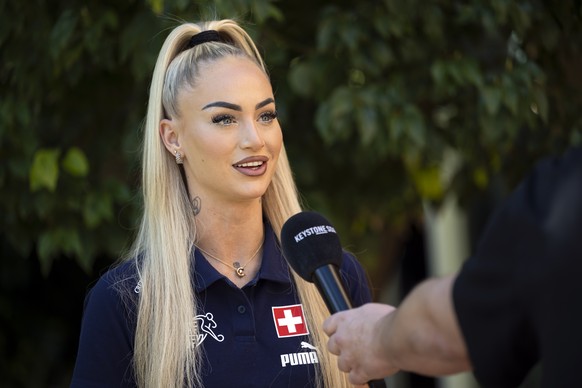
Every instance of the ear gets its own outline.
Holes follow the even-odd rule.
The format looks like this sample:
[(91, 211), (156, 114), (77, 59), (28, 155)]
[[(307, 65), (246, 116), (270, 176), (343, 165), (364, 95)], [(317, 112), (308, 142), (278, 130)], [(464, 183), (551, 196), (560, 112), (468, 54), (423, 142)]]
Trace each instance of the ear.
[(175, 152), (180, 150), (179, 135), (177, 131), (177, 123), (175, 120), (167, 119), (161, 119), (159, 127), (160, 135), (165, 146), (168, 151), (174, 156)]

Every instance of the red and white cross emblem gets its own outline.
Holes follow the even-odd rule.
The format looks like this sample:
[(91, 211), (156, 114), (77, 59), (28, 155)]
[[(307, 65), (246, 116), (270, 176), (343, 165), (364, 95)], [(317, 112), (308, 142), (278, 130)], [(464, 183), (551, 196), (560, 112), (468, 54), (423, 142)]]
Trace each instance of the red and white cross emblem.
[(278, 337), (289, 337), (309, 334), (309, 332), (305, 320), (301, 304), (293, 305), (276, 307), (272, 307), (273, 317)]

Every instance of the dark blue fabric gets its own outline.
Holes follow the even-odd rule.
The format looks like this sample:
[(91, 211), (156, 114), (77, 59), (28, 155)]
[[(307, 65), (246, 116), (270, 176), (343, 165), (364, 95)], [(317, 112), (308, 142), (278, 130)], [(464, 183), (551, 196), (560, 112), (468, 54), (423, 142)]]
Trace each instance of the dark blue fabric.
[[(267, 224), (263, 258), (260, 271), (252, 281), (240, 289), (213, 268), (199, 251), (195, 251), (195, 288), (200, 305), (197, 317), (198, 324), (205, 327), (198, 339), (204, 350), (203, 378), (205, 387), (314, 387), (313, 350), (309, 348), (308, 339), (306, 335), (278, 338), (271, 307), (296, 305), (298, 300), (287, 266), (273, 232)], [(135, 307), (139, 294), (134, 291), (138, 285), (134, 264), (128, 262), (107, 272), (88, 294), (83, 318), (78, 355), (71, 387), (135, 387), (132, 369), (132, 361), (135, 324)], [(355, 306), (371, 301), (371, 295), (365, 271), (352, 255), (345, 253), (340, 273)]]
[(492, 218), (473, 256), (464, 265), (454, 285), (453, 296), (456, 313), (466, 342), (476, 377), (483, 387), (501, 388), (517, 387), (527, 375), (531, 368), (541, 362), (542, 387), (580, 387), (579, 365), (582, 358), (582, 214), (582, 149), (573, 149), (561, 157), (549, 158), (539, 163), (533, 172), (514, 192)]

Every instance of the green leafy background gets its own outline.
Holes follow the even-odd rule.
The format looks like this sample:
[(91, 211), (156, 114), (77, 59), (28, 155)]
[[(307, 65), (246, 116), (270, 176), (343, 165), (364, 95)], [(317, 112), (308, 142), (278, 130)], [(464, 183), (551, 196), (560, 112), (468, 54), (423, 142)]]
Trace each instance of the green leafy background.
[[(455, 193), (476, 224), (481, 225), (487, 217), (474, 211), (500, 201), (541, 156), (559, 153), (582, 142), (581, 98), (582, 41), (580, 1), (428, 0), (296, 1), (247, 0), (192, 1), (180, 0), (5, 1), (0, 2), (0, 230), (0, 385), (4, 387), (67, 386), (72, 372), (84, 295), (96, 278), (119, 257), (135, 232), (139, 210), (139, 144), (151, 73), (156, 55), (168, 31), (180, 21), (227, 17), (241, 20), (264, 53), (276, 93), (287, 149), (306, 208), (323, 212), (339, 229), (343, 244), (363, 261), (377, 290), (390, 286), (410, 236), (411, 226), (423, 230), (422, 203), (437, 205), (450, 193)], [(457, 167), (451, 171), (443, 161), (454, 153)]]

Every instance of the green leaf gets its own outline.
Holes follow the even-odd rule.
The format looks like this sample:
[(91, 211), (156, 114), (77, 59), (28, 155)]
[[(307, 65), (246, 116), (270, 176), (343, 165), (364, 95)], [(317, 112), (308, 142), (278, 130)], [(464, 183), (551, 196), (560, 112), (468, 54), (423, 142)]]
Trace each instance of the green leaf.
[(502, 95), (501, 91), (497, 87), (486, 86), (481, 89), (481, 93), (486, 110), (490, 115), (494, 115), (498, 112), (501, 101)]
[(473, 169), (473, 175), (472, 177), (474, 182), (476, 186), (482, 188), (486, 188), (489, 183), (489, 178), (487, 172), (484, 168), (480, 167)]
[(483, 83), (482, 75), (480, 72), (479, 65), (473, 60), (464, 60), (461, 66), (461, 71), (464, 76), (465, 80), (469, 83), (478, 87), (480, 87)]
[(90, 264), (90, 260), (86, 259), (78, 230), (68, 227), (57, 227), (42, 232), (39, 237), (38, 242), (37, 251), (39, 258), (43, 275), (48, 275), (52, 266), (53, 260), (60, 253), (76, 257), (80, 265)]
[(263, 23), (272, 17), (276, 20), (281, 21), (283, 17), (282, 13), (276, 6), (272, 5), (270, 0), (255, 0), (251, 2), (251, 8), (253, 12), (255, 20), (259, 23)]
[(534, 103), (537, 108), (537, 113), (541, 118), (544, 123), (547, 123), (548, 121), (549, 104), (548, 101), (547, 96), (544, 91), (540, 88), (534, 88)]
[(113, 219), (113, 203), (110, 195), (106, 194), (90, 194), (86, 200), (83, 209), (83, 217), (86, 226), (91, 229), (96, 227), (104, 220), (109, 221)]
[(56, 254), (58, 249), (57, 248), (58, 242), (56, 241), (57, 239), (52, 231), (45, 231), (39, 236), (37, 248), (37, 252), (41, 266), (41, 272), (46, 276), (50, 271), (52, 264), (53, 258)]
[(345, 25), (345, 28), (340, 30), (340, 36), (343, 42), (352, 52), (358, 50), (358, 46), (360, 41), (361, 36), (361, 32), (356, 26), (352, 25)]
[(32, 192), (45, 188), (52, 192), (56, 189), (59, 174), (58, 161), (60, 150), (56, 149), (40, 149), (35, 153), (32, 165), (29, 174), (29, 185)]
[(352, 115), (354, 110), (354, 104), (351, 91), (346, 87), (339, 87), (333, 94), (331, 99), (332, 105), (331, 103), (330, 118), (332, 123), (336, 123), (341, 120), (350, 121), (347, 117)]
[(150, 6), (151, 9), (154, 13), (159, 15), (162, 14), (163, 9), (164, 5), (164, 0), (148, 0), (147, 2)]
[(396, 60), (393, 50), (386, 44), (382, 44), (380, 41), (375, 47), (371, 54), (375, 64), (379, 67), (386, 67), (396, 62)]
[(446, 64), (441, 61), (437, 60), (433, 62), (434, 63), (430, 66), (430, 70), (431, 76), (436, 85), (438, 86), (445, 83), (446, 79)]
[(313, 64), (300, 63), (292, 64), (288, 77), (289, 83), (294, 92), (295, 92), (301, 96), (306, 97), (310, 96), (313, 92), (311, 79), (313, 74), (312, 70)]
[(326, 16), (321, 23), (318, 30), (317, 39), (317, 46), (319, 50), (325, 51), (330, 49), (337, 44), (337, 31), (338, 21), (336, 15), (337, 11), (332, 8), (326, 9)]
[(405, 123), (402, 116), (401, 112), (397, 110), (394, 110), (389, 114), (387, 122), (390, 136), (390, 141), (396, 144), (400, 144), (401, 137), (405, 134)]
[(332, 143), (336, 141), (348, 139), (352, 132), (354, 124), (353, 115), (354, 117), (354, 106), (351, 91), (346, 87), (339, 87), (333, 93), (329, 101), (320, 105), (316, 114), (316, 124), (320, 133), (327, 143)]
[(87, 158), (82, 150), (77, 147), (71, 147), (66, 154), (62, 162), (63, 169), (73, 176), (78, 177), (83, 177), (87, 175), (89, 171), (89, 163)]
[(64, 252), (72, 256), (79, 257), (82, 255), (83, 249), (80, 238), (79, 231), (75, 229), (64, 228), (60, 231), (61, 237), (61, 245)]
[(516, 90), (512, 87), (508, 87), (504, 89), (503, 96), (503, 100), (504, 104), (510, 111), (514, 116), (517, 115), (518, 111), (519, 98)]
[(425, 138), (426, 134), (425, 126), (424, 121), (422, 114), (417, 107), (409, 104), (404, 108), (405, 115), (404, 119), (407, 130), (408, 138), (412, 141), (414, 145), (421, 147), (421, 148), (425, 146), (426, 142)]
[(442, 198), (444, 191), (443, 184), (442, 186), (440, 171), (438, 167), (426, 167), (411, 171), (413, 180), (416, 187), (422, 198), (430, 200), (438, 200)]
[(364, 146), (368, 146), (377, 138), (379, 130), (378, 121), (378, 115), (377, 111), (374, 107), (370, 106), (361, 106), (356, 112), (357, 123), (360, 136), (360, 143)]
[(59, 18), (53, 27), (50, 36), (50, 50), (52, 58), (57, 58), (65, 48), (73, 35), (77, 23), (78, 17), (72, 10), (68, 9), (63, 11)]

